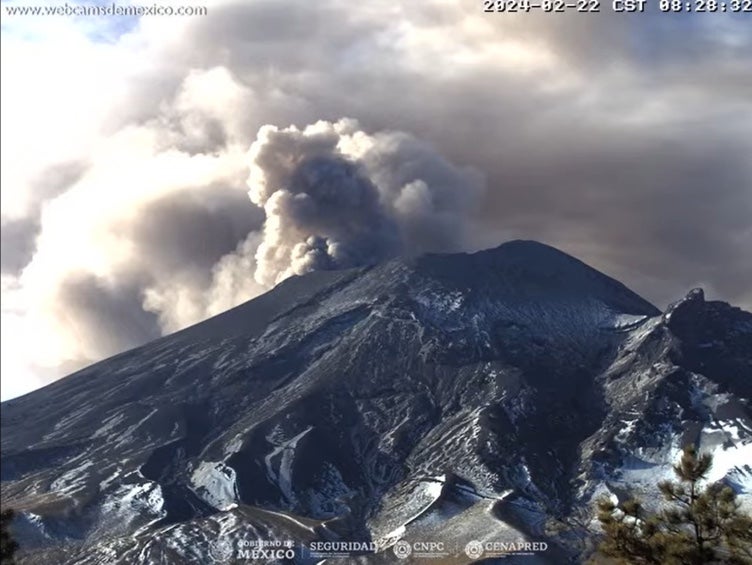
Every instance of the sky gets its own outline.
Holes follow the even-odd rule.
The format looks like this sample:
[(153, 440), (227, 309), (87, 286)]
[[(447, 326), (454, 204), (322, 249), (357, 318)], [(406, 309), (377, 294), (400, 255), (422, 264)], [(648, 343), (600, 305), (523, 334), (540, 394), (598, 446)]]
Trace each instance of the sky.
[(478, 250), (522, 237), (556, 246), (616, 278), (661, 308), (701, 285), (709, 297), (752, 308), (752, 14), (670, 14), (650, 7), (646, 13), (618, 14), (604, 1), (599, 14), (483, 13), (481, 0), (378, 1), (222, 0), (190, 4), (208, 8), (203, 16), (11, 16), (8, 7), (51, 4), (3, 0), (0, 71), (2, 299), (0, 375), (4, 400), (38, 388), (77, 369), (212, 316), (268, 290), (285, 277), (318, 269), (344, 268), (401, 254)]

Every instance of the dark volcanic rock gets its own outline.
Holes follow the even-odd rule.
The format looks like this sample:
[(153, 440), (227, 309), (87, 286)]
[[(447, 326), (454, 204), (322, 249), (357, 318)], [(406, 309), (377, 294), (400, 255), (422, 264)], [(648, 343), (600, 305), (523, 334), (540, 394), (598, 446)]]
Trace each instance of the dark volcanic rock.
[(287, 280), (269, 293), (205, 322), (97, 364), (2, 406), (2, 502), (21, 510), (22, 563), (192, 563), (229, 562), (229, 552), (257, 540), (294, 540), (298, 562), (314, 562), (299, 545), (316, 540), (376, 542), (381, 553), (356, 558), (364, 562), (393, 562), (392, 545), (401, 538), (409, 541), (442, 540), (458, 554), (454, 562), (468, 562), (463, 549), (469, 541), (546, 540), (553, 548), (536, 559), (557, 563), (584, 550), (569, 532), (552, 538), (546, 525), (589, 512), (594, 496), (637, 489), (653, 494), (657, 480), (667, 475), (682, 443), (691, 440), (716, 454), (715, 475), (747, 497), (752, 489), (751, 449), (752, 315), (694, 292), (663, 314), (621, 284), (565, 254), (536, 242), (516, 241), (476, 254), (430, 255), (341, 272), (319, 272)]

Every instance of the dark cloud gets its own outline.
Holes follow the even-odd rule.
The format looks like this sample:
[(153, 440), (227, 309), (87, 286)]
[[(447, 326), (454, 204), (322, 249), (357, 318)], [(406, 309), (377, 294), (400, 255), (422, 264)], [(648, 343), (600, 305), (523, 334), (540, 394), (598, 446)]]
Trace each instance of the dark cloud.
[(294, 230), (307, 232), (320, 241), (311, 245), (316, 256), (325, 251), (326, 257), (320, 266), (315, 259), (310, 271), (320, 268), (344, 268), (381, 261), (401, 251), (401, 243), (396, 228), (382, 208), (377, 189), (364, 172), (360, 171), (358, 166), (341, 157), (315, 156), (302, 161), (292, 172), (285, 197), (278, 199), (271, 208), (278, 212), (281, 223), (289, 220)]
[(58, 300), (59, 308), (58, 315), (65, 318), (66, 327), (74, 339), (85, 346), (81, 351), (81, 358), (68, 359), (68, 363), (77, 363), (83, 365), (139, 345), (148, 340), (158, 338), (161, 332), (156, 315), (142, 309), (141, 285), (136, 280), (119, 279), (114, 282), (101, 279), (90, 275), (83, 274), (66, 279), (59, 288)]
[(146, 205), (133, 221), (124, 226), (130, 233), (133, 242), (139, 250), (139, 258), (156, 277), (161, 273), (186, 272), (201, 279), (208, 285), (212, 268), (221, 257), (234, 251), (238, 244), (246, 238), (249, 232), (260, 229), (264, 218), (263, 211), (251, 205), (245, 192), (234, 187), (220, 186), (210, 187), (205, 191), (184, 192), (164, 197)]
[(35, 247), (35, 238), (40, 227), (36, 218), (4, 219), (0, 225), (0, 273), (18, 275), (23, 268), (31, 260)]
[(34, 212), (38, 213), (41, 204), (63, 193), (80, 180), (87, 170), (89, 165), (85, 161), (74, 160), (56, 163), (47, 167), (31, 181), (31, 193), (33, 198)]
[(31, 180), (27, 193), (29, 199), (27, 212), (23, 217), (3, 216), (0, 225), (0, 271), (4, 274), (18, 275), (31, 259), (35, 250), (35, 239), (39, 232), (41, 225), (41, 210), (43, 203), (63, 193), (80, 179), (87, 167), (85, 163), (77, 161), (59, 163), (49, 166)]

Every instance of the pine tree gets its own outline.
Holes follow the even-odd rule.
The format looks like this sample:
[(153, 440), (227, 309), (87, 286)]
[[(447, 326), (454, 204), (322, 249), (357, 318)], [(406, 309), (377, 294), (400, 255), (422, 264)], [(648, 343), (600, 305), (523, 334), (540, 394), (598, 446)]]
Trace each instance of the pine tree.
[(653, 515), (647, 513), (639, 501), (631, 499), (618, 506), (606, 499), (598, 502), (598, 517), (605, 536), (599, 548), (600, 554), (623, 564), (697, 565), (708, 564), (752, 565), (752, 518), (742, 512), (733, 489), (718, 483), (702, 486), (712, 465), (712, 458), (709, 454), (698, 455), (694, 446), (685, 448), (680, 461), (674, 468), (677, 480), (659, 483), (659, 488), (668, 506)]
[(0, 514), (0, 563), (3, 565), (9, 565), (13, 563), (13, 557), (18, 548), (18, 544), (11, 536), (9, 529), (15, 514), (12, 509), (5, 509)]

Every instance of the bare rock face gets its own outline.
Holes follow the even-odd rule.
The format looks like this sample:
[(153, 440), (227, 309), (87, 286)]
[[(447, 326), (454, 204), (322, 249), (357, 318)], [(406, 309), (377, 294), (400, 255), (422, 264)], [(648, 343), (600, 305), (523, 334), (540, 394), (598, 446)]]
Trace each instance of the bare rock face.
[[(358, 541), (368, 548), (351, 561), (392, 563), (397, 541), (439, 540), (458, 551), (454, 563), (470, 562), (463, 549), (469, 541), (544, 540), (550, 548), (536, 556), (537, 562), (559, 563), (583, 556), (589, 533), (570, 525), (586, 523), (596, 496), (632, 491), (654, 499), (657, 481), (668, 476), (682, 444), (693, 441), (716, 455), (712, 478), (732, 484), (747, 504), (752, 496), (752, 314), (719, 302), (706, 302), (698, 289), (663, 313), (615, 281), (567, 255), (537, 242), (516, 241), (476, 254), (426, 255), (348, 271), (317, 272), (287, 280), (265, 295), (200, 324), (99, 363), (2, 406), (2, 499), (21, 513), (14, 526), (22, 546), (21, 563), (231, 563), (237, 547), (256, 547), (259, 540), (293, 541), (295, 563), (320, 561), (310, 550), (312, 542)], [(257, 562), (291, 561), (280, 555), (257, 555)]]

